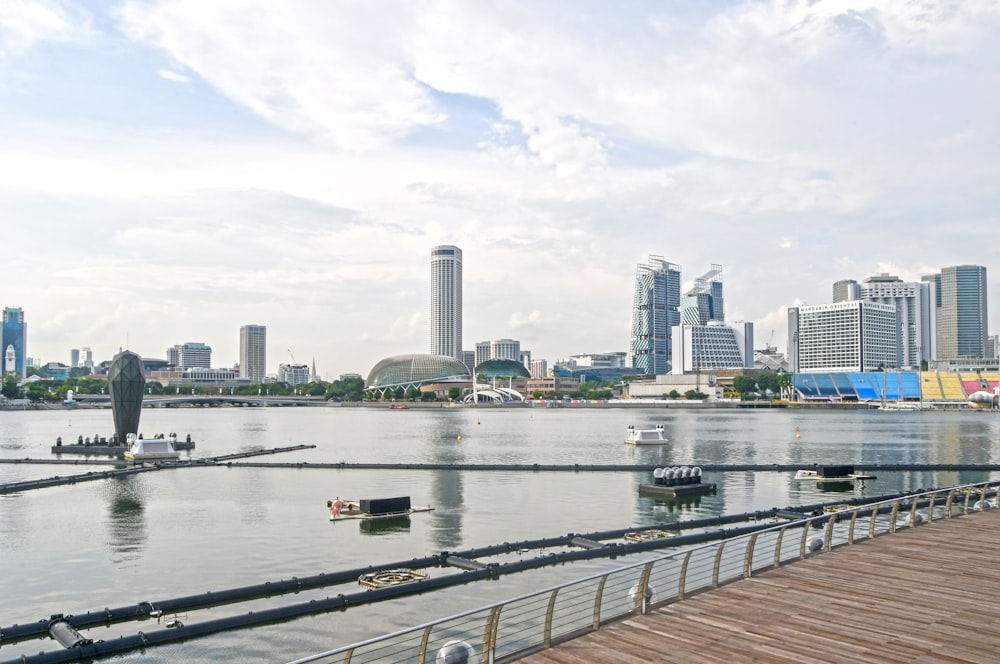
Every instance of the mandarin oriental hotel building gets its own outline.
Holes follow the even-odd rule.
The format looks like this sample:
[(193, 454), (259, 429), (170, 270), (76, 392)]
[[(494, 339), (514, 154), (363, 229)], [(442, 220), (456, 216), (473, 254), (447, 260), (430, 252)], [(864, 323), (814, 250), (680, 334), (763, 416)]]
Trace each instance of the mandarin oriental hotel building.
[(794, 373), (856, 371), (870, 371), (899, 367), (899, 346), (897, 336), (897, 314), (895, 305), (859, 300), (838, 303), (788, 308), (788, 351), (789, 369)]

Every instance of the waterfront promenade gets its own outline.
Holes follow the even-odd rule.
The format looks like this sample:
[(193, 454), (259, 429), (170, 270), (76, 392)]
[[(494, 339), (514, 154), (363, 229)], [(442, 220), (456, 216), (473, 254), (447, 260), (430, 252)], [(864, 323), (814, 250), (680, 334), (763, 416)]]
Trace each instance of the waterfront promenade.
[(748, 662), (786, 664), (810, 662), (975, 663), (996, 661), (1000, 648), (1000, 568), (994, 562), (1000, 547), (1000, 509), (944, 519), (815, 555), (694, 596), (606, 627), (517, 660), (524, 664), (625, 664), (645, 662)]

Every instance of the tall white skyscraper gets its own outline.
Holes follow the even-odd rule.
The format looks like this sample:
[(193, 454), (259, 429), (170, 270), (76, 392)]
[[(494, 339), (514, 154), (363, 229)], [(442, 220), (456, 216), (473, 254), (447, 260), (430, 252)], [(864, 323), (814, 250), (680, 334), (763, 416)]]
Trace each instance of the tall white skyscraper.
[(445, 356), (463, 360), (462, 337), (462, 250), (449, 244), (433, 247), (431, 254), (431, 337), (430, 350), (432, 354)]
[(240, 327), (240, 351), (239, 355), (240, 367), (240, 378), (246, 378), (255, 383), (262, 382), (266, 373), (266, 327), (262, 325), (245, 325)]

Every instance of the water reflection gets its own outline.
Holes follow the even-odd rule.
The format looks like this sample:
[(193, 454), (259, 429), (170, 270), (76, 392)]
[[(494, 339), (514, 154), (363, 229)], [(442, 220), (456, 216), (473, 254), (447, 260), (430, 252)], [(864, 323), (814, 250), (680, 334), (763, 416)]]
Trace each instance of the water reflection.
[[(452, 550), (461, 547), (463, 541), (462, 532), (462, 516), (464, 509), (462, 472), (455, 470), (435, 470), (430, 472), (432, 502), (431, 539), (434, 547), (446, 550)], [(451, 418), (438, 420), (432, 425), (430, 451), (432, 463), (460, 464), (465, 462), (466, 436)]]
[(411, 524), (409, 515), (375, 519), (361, 520), (359, 524), (359, 531), (362, 533), (376, 536), (409, 531)]
[(108, 480), (104, 485), (104, 497), (108, 504), (108, 544), (113, 554), (112, 562), (117, 564), (135, 561), (141, 558), (147, 537), (145, 517), (145, 486), (143, 478), (139, 476), (126, 476)]

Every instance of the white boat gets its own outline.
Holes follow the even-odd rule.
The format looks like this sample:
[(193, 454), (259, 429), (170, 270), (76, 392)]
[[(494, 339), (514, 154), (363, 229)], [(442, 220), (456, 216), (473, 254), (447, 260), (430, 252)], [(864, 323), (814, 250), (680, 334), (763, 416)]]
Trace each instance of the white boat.
[(148, 439), (137, 438), (133, 433), (126, 436), (127, 449), (123, 455), (126, 460), (137, 462), (168, 460), (178, 459), (180, 453), (175, 449), (176, 435), (172, 434), (168, 437)]
[(664, 429), (663, 425), (658, 425), (652, 429), (637, 429), (631, 425), (627, 429), (625, 440), (625, 444), (632, 445), (653, 445), (666, 443), (668, 440), (664, 435)]

